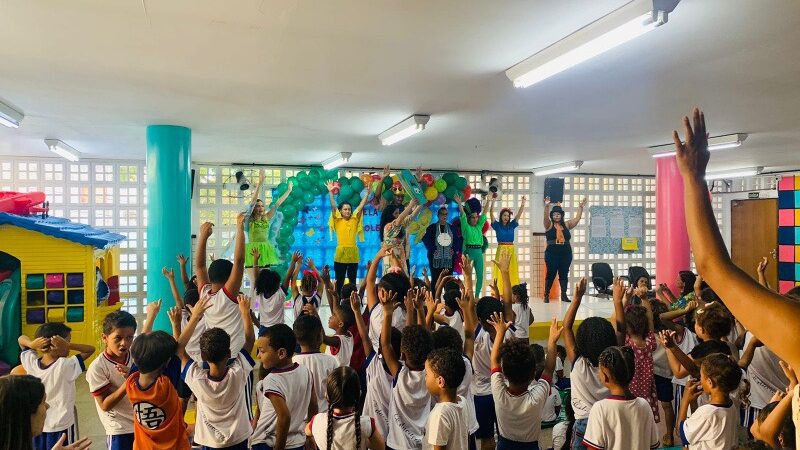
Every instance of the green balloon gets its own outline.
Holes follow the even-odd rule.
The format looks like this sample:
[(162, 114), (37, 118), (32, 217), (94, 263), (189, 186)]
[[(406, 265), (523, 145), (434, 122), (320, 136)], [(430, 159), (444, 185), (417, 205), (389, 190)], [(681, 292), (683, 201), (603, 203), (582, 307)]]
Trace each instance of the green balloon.
[(303, 195), (303, 199), (306, 204), (311, 203), (314, 201), (314, 197), (315, 197), (314, 193), (310, 191), (305, 191)]
[(293, 234), (291, 234), (286, 238), (286, 242), (290, 248), (295, 242), (295, 239)]
[(392, 187), (393, 181), (391, 177), (387, 177), (383, 179), (384, 188), (388, 189)]
[(291, 224), (287, 223), (283, 223), (280, 229), (280, 237), (283, 239), (287, 239), (293, 232), (294, 228)]
[(320, 179), (321, 175), (320, 170), (320, 168), (316, 167), (309, 172), (309, 177), (313, 180), (311, 181), (316, 181)]
[(296, 213), (295, 215), (286, 217), (284, 218), (284, 222), (287, 223), (291, 224), (292, 227), (296, 227), (298, 220)]
[(287, 178), (287, 183), (291, 182), (295, 188), (298, 184), (298, 178), (295, 176), (291, 176)]
[(339, 171), (336, 169), (331, 169), (325, 172), (325, 176), (326, 180), (336, 180), (339, 176)]
[(304, 209), (306, 205), (303, 199), (301, 198), (294, 201), (293, 204), (298, 213)]
[(289, 218), (296, 217), (297, 213), (297, 209), (291, 204), (286, 204), (282, 206), (281, 211), (283, 212), (284, 216), (284, 221), (287, 221)]
[(466, 188), (467, 184), (467, 182), (466, 178), (462, 177), (458, 177), (454, 182), (454, 186), (455, 186), (457, 190), (462, 191)]
[(349, 185), (349, 180), (347, 177), (341, 176), (343, 177), (339, 177), (337, 181), (338, 181), (340, 185), (340, 189), (342, 187), (344, 187)]
[(434, 182), (434, 187), (437, 191), (438, 192), (442, 193), (443, 192), (447, 189), (448, 185), (448, 183), (443, 179), (439, 179)]
[(383, 190), (382, 196), (385, 200), (389, 201), (393, 200), (394, 194), (391, 190), (385, 190), (384, 192)]
[(312, 187), (312, 183), (310, 179), (311, 178), (306, 177), (299, 180), (299, 185), (302, 191), (304, 192), (309, 191)]
[(449, 200), (452, 200), (455, 195), (459, 193), (459, 190), (454, 186), (448, 186), (446, 190), (444, 192), (445, 197)]
[(275, 189), (276, 194), (279, 196), (283, 194), (287, 191), (289, 185), (285, 182), (281, 182), (283, 183), (278, 184)]
[(442, 179), (446, 182), (448, 186), (454, 184), (456, 179), (458, 178), (458, 175), (453, 172), (445, 172), (447, 173), (443, 174)]
[(302, 171), (298, 173), (297, 174), (296, 176), (298, 180), (308, 179), (309, 175), (306, 171)]
[(353, 191), (352, 189), (349, 185), (343, 184), (339, 192), (339, 198), (342, 199), (348, 199), (353, 196)]
[(312, 185), (312, 190), (315, 196), (326, 193), (327, 191), (327, 187), (319, 182), (317, 184)]
[(360, 178), (356, 177), (352, 177), (350, 181), (350, 187), (356, 192), (362, 192), (360, 191), (364, 188), (364, 184), (363, 182)]
[(361, 201), (361, 197), (359, 193), (355, 193), (349, 200), (350, 205), (351, 203), (352, 208), (356, 208), (360, 203)]

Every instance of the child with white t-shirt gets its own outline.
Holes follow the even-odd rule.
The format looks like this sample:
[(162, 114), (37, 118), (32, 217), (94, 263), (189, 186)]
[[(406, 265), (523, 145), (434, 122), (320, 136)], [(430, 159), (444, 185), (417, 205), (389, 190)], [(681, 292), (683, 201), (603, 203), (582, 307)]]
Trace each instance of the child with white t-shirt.
[[(180, 336), (177, 353), (181, 361), (183, 380), (197, 397), (197, 408), (194, 441), (205, 449), (247, 450), (249, 437), (252, 431), (249, 419), (250, 399), (246, 394), (245, 387), (255, 364), (250, 355), (255, 340), (254, 329), (250, 313), (250, 299), (240, 294), (237, 299), (244, 329), (245, 345), (232, 359), (230, 348), (230, 336), (226, 331), (219, 328), (210, 328), (203, 332), (200, 338), (201, 361), (193, 361), (184, 349), (205, 311), (195, 307), (190, 321)], [(171, 314), (177, 319), (178, 314)]]
[(654, 449), (659, 447), (659, 435), (652, 410), (647, 400), (633, 395), (629, 387), (635, 374), (635, 360), (634, 351), (629, 347), (612, 346), (603, 351), (599, 357), (600, 379), (611, 394), (605, 399), (595, 402), (591, 409), (583, 441), (588, 448), (595, 449), (625, 450), (632, 449)]
[(131, 450), (133, 446), (133, 407), (126, 395), (125, 384), (125, 377), (119, 369), (129, 372), (132, 364), (132, 360), (129, 352), (137, 327), (136, 319), (128, 312), (119, 310), (107, 314), (102, 323), (103, 331), (101, 338), (105, 345), (105, 351), (90, 364), (87, 370), (86, 377), (91, 395), (95, 398), (98, 416), (106, 432), (109, 450)]
[(439, 313), (434, 312), (433, 319), (438, 325), (438, 329), (444, 326), (452, 328), (458, 332), (464, 341), (465, 323), (464, 313), (458, 305), (458, 301), (462, 296), (462, 290), (453, 288), (445, 290), (442, 296), (443, 303), (437, 303), (437, 307), (441, 309)]
[[(300, 259), (297, 263), (293, 263), (294, 270), (289, 272), (292, 273), (290, 286), (292, 294), (294, 315), (295, 319), (301, 315), (310, 314), (315, 314), (321, 303), (321, 296), (318, 291), (319, 281), (319, 273), (314, 265), (313, 259), (309, 257), (306, 261), (308, 269), (304, 271), (301, 278), (299, 288), (294, 282), (299, 274), (302, 264), (302, 255), (300, 255)], [(296, 258), (300, 253), (295, 253)]]
[(293, 361), (305, 367), (311, 372), (317, 399), (317, 405), (320, 410), (327, 410), (328, 405), (325, 396), (325, 386), (328, 375), (336, 368), (340, 366), (339, 361), (333, 356), (320, 352), (322, 342), (324, 334), (320, 318), (315, 315), (305, 314), (296, 318), (293, 327), (296, 340), (300, 347), (300, 352), (294, 355)]
[(327, 410), (312, 417), (305, 429), (306, 436), (311, 437), (316, 445), (321, 450), (358, 450), (375, 449), (383, 449), (385, 445), (383, 437), (378, 429), (374, 418), (361, 415), (358, 409), (358, 404), (361, 393), (360, 381), (356, 372), (348, 366), (335, 368), (326, 381), (326, 397), (329, 402)]
[(273, 449), (304, 450), (306, 439), (304, 431), (307, 418), (313, 417), (317, 412), (317, 402), (311, 372), (305, 367), (293, 362), (292, 358), (297, 344), (295, 336), (291, 328), (284, 324), (276, 324), (262, 331), (257, 341), (258, 357), (267, 374), (258, 384), (256, 390), (257, 394), (258, 412), (255, 426), (250, 439), (251, 450), (268, 450)]
[[(33, 438), (33, 450), (49, 450), (66, 434), (66, 439), (62, 444), (71, 444), (77, 439), (76, 430), (77, 417), (75, 417), (75, 381), (85, 370), (85, 361), (96, 351), (92, 345), (71, 343), (71, 329), (62, 323), (52, 322), (41, 325), (37, 330), (33, 340), (23, 334), (17, 340), (22, 349), (20, 356), (21, 365), (27, 373), (40, 379), (44, 385), (48, 405), (42, 434)], [(70, 351), (78, 351), (77, 355), (69, 356)], [(43, 356), (39, 357), (37, 352), (41, 352)]]
[(331, 311), (331, 315), (328, 321), (328, 327), (334, 331), (334, 336), (324, 335), (323, 342), (326, 346), (325, 353), (336, 358), (339, 363), (340, 367), (349, 366), (353, 352), (354, 341), (353, 336), (349, 330), (355, 325), (355, 315), (361, 313), (352, 311), (349, 302), (349, 298), (346, 299), (347, 303), (343, 308), (338, 294), (330, 278), (329, 266), (323, 267), (322, 278), (325, 285), (325, 292)]
[[(421, 325), (407, 325), (402, 332), (400, 358), (395, 354), (390, 341), (393, 313), (398, 304), (391, 299), (383, 297), (380, 302), (384, 312), (381, 334), (381, 348), (386, 364), (394, 378), (389, 407), (389, 429), (386, 441), (387, 448), (399, 450), (406, 449), (418, 449), (422, 447), (424, 432), (430, 411), (431, 397), (425, 385), (425, 360), (433, 348), (433, 341), (430, 331)], [(417, 313), (409, 301), (408, 315)]]
[(295, 252), (291, 260), (290, 266), (282, 282), (279, 273), (269, 268), (264, 268), (259, 270), (257, 263), (261, 257), (257, 247), (253, 247), (252, 252), (254, 264), (253, 271), (257, 274), (252, 286), (250, 295), (254, 303), (258, 303), (258, 313), (259, 329), (265, 328), (280, 323), (284, 323), (284, 307), (288, 293), (294, 266), (300, 257), (299, 252)]
[(529, 337), (529, 327), (534, 321), (534, 317), (532, 312), (528, 303), (529, 299), (527, 288), (527, 282), (512, 286), (512, 307), (515, 314), (514, 326), (515, 328), (514, 334), (516, 338), (527, 341)]
[[(704, 357), (700, 370), (700, 382), (691, 381), (687, 384), (678, 414), (679, 432), (683, 444), (690, 449), (729, 449), (736, 447), (739, 424), (739, 408), (730, 397), (731, 393), (738, 389), (743, 374), (737, 363), (731, 356), (717, 353)], [(690, 404), (698, 398), (703, 392), (711, 397), (709, 403), (699, 407), (687, 418)]]
[(608, 388), (604, 386), (599, 377), (598, 360), (601, 353), (607, 348), (617, 345), (617, 338), (614, 328), (608, 320), (598, 317), (590, 317), (583, 321), (579, 326), (575, 335), (572, 330), (576, 315), (586, 288), (586, 278), (583, 278), (575, 287), (573, 300), (563, 318), (563, 327), (564, 345), (567, 353), (567, 357), (572, 363), (572, 368), (570, 373), (571, 401), (575, 416), (571, 441), (572, 448), (584, 448), (583, 439), (592, 406), (598, 401), (607, 397), (609, 393)]
[(466, 366), (460, 352), (449, 348), (441, 348), (431, 351), (425, 363), (425, 382), (429, 393), (438, 400), (436, 404), (430, 413), (425, 429), (425, 435), (422, 448), (428, 450), (460, 450), (467, 449), (469, 431), (467, 427), (467, 401), (464, 397), (457, 394), (457, 390), (463, 379), (466, 372)]
[(210, 298), (209, 307), (205, 312), (203, 321), (206, 329), (215, 328), (220, 328), (231, 333), (230, 352), (235, 355), (244, 347), (245, 341), (241, 315), (237, 303), (237, 299), (243, 279), (245, 255), (244, 230), (245, 213), (240, 213), (237, 217), (233, 262), (223, 259), (216, 259), (206, 268), (206, 254), (207, 242), (213, 231), (213, 224), (207, 221), (201, 225), (198, 236), (198, 242), (194, 265), (200, 299)]
[[(561, 333), (555, 319), (551, 323), (547, 354), (541, 379), (532, 384), (537, 368), (537, 363), (533, 350), (526, 341), (514, 338), (504, 342), (498, 339), (494, 340), (491, 356), (491, 391), (493, 396), (498, 428), (497, 450), (515, 449), (538, 450), (538, 440), (541, 429), (542, 413), (551, 388), (550, 380), (555, 363), (556, 343)], [(506, 322), (498, 312), (492, 315), (490, 323), (494, 327), (496, 335), (504, 335), (514, 322)]]

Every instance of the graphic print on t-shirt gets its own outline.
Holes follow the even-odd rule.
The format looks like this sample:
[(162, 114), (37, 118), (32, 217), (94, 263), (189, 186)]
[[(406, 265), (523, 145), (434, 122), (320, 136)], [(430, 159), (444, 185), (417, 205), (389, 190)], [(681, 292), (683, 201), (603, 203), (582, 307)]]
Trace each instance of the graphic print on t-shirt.
[(139, 402), (134, 405), (134, 413), (136, 418), (139, 423), (149, 429), (154, 430), (159, 428), (166, 418), (166, 414), (164, 410), (148, 402)]

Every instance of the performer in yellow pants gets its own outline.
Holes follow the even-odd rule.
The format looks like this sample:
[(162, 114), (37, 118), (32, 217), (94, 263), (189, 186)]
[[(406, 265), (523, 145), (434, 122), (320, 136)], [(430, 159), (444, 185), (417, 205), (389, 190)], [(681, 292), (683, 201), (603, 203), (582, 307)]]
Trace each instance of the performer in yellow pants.
[[(494, 198), (491, 199), (489, 205), (489, 215), (491, 222), (491, 226), (494, 230), (498, 244), (495, 259), (498, 260), (502, 254), (506, 253), (510, 254), (510, 261), (509, 274), (512, 287), (520, 284), (518, 268), (518, 260), (515, 245), (515, 230), (519, 225), (518, 220), (520, 220), (524, 211), (526, 199), (523, 195), (517, 214), (513, 215), (511, 209), (505, 207), (500, 211), (499, 220), (495, 220), (494, 213)], [(496, 272), (493, 277), (496, 281), (499, 290), (503, 293), (503, 280)]]

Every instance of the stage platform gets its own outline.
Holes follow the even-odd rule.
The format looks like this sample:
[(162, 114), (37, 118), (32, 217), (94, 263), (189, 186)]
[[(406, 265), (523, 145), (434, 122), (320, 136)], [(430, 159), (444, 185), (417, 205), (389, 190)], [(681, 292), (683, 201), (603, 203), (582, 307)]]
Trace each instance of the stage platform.
[[(534, 318), (534, 322), (530, 327), (529, 339), (533, 342), (545, 343), (547, 339), (549, 331), (550, 323), (555, 316), (560, 322), (570, 305), (570, 303), (561, 302), (560, 300), (551, 300), (550, 303), (544, 303), (543, 299), (530, 298), (529, 305)], [(575, 326), (579, 325), (583, 319), (590, 317), (596, 317), (610, 318), (613, 312), (613, 304), (610, 298), (587, 296), (583, 298), (576, 316)]]

